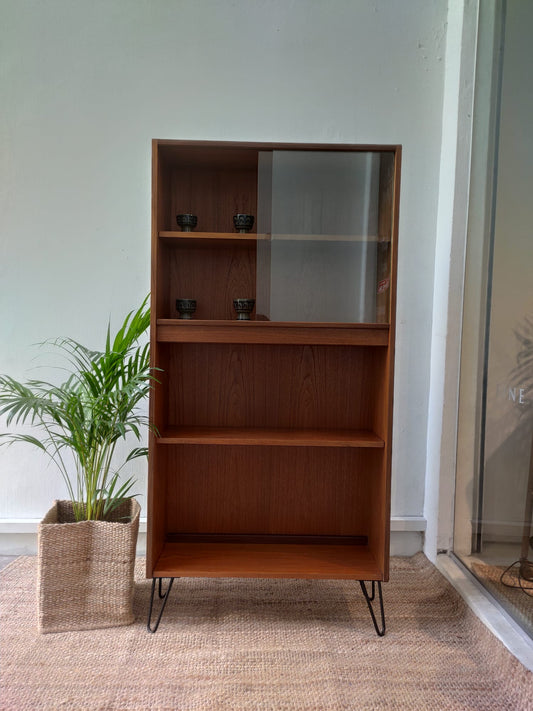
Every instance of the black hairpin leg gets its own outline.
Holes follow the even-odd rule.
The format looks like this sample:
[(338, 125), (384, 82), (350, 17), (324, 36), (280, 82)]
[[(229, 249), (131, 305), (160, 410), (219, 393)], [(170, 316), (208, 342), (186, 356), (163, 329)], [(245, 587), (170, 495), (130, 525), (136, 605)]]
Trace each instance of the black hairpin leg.
[[(171, 578), (165, 593), (162, 592), (162, 578), (152, 578), (152, 584), (150, 602), (148, 619), (147, 628), (149, 632), (154, 633), (157, 631), (174, 581), (174, 578)], [(163, 601), (154, 627), (152, 628), (151, 624), (156, 580), (158, 580), (158, 597)]]
[[(367, 603), (376, 632), (379, 637), (384, 636), (386, 627), (385, 624), (385, 620), (383, 600), (382, 592), (381, 581), (372, 581), (372, 593), (369, 595), (366, 585), (364, 581), (359, 581), (364, 596)], [(375, 598), (375, 592), (376, 584), (377, 582), (378, 596), (381, 619), (381, 627), (379, 627), (373, 607), (372, 603)]]

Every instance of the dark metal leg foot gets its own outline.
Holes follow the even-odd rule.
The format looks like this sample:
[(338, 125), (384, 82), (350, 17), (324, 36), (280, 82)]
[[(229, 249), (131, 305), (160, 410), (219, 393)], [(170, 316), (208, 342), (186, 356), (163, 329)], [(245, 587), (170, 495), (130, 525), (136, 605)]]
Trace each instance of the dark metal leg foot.
[[(368, 593), (366, 585), (364, 581), (359, 581), (364, 596), (367, 603), (376, 632), (379, 637), (384, 636), (386, 628), (385, 621), (384, 609), (382, 591), (381, 581), (372, 581), (372, 590), (371, 594)], [(372, 603), (375, 598), (375, 594), (376, 582), (377, 586), (381, 620), (381, 626), (379, 626), (374, 611)]]
[[(152, 584), (150, 602), (148, 619), (147, 628), (149, 632), (154, 633), (157, 631), (174, 581), (174, 578), (170, 578), (169, 584), (165, 593), (162, 592), (162, 578), (152, 578)], [(151, 626), (154, 597), (156, 581), (158, 579), (158, 596), (163, 601), (154, 627)]]

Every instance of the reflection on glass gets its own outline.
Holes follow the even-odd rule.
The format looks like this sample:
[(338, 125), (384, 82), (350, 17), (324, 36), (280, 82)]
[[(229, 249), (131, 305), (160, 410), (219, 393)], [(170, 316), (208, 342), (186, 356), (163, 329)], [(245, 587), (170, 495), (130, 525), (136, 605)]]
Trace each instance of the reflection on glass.
[[(470, 299), (481, 315), (486, 288), (486, 317), (476, 324), (470, 302), (466, 301), (463, 346), (454, 551), (480, 581), (533, 637), (533, 544), (531, 521), (533, 498), (533, 296), (533, 201), (533, 145), (530, 129), (533, 112), (533, 88), (528, 73), (533, 57), (529, 28), (533, 22), (533, 3), (518, 1), (506, 5), (504, 48), (501, 78), (501, 112), (499, 118), (499, 141), (494, 150), (494, 166), (487, 158), (488, 174), (497, 172), (496, 190), (492, 196), (490, 228), (478, 233), (469, 232), (469, 254), (476, 248), (476, 241), (491, 245), (492, 260), (487, 259), (483, 274), (477, 273), (480, 259), (467, 261), (467, 281), (478, 283)], [(469, 209), (482, 212), (485, 208), (472, 202)], [(486, 176), (472, 175), (483, 186)]]
[(276, 151), (259, 155), (259, 187), (258, 232), (270, 237), (258, 242), (257, 281), (257, 313), (273, 321), (322, 322), (372, 322), (388, 320), (388, 309), (383, 307), (378, 318), (379, 303), (387, 299), (390, 267), (391, 190), (385, 191), (386, 199), (380, 193), (386, 178), (392, 180), (392, 154), (345, 152)]

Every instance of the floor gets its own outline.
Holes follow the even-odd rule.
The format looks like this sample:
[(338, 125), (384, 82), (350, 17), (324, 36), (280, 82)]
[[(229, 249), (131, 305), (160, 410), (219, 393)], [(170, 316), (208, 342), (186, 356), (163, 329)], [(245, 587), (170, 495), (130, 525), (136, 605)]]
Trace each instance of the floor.
[(533, 640), (503, 607), (498, 602), (469, 570), (467, 566), (457, 561), (454, 557), (444, 554), (437, 557), (436, 566), (455, 588), (473, 611), (483, 622), (521, 662), (528, 670), (533, 671)]
[(429, 710), (532, 709), (533, 677), (493, 638), (422, 555), (391, 559), (391, 581), (385, 590), (388, 631), (383, 640), (374, 633), (365, 601), (349, 581), (184, 579), (176, 582), (159, 631), (155, 636), (145, 631), (151, 584), (144, 576), (144, 560), (138, 560), (134, 604), (137, 624), (78, 633), (38, 635), (35, 623), (36, 556), (24, 556), (14, 561), (1, 573), (0, 608), (3, 612), (0, 646), (9, 650), (9, 664), (3, 665), (0, 677), (0, 707), (23, 711), (69, 709), (243, 709), (368, 709), (390, 707)]
[(0, 555), (0, 570), (7, 566), (10, 563), (14, 560), (15, 560), (17, 556), (12, 556)]
[[(452, 561), (448, 556), (439, 556), (441, 564), (437, 566), (461, 594), (476, 613), (491, 630), (526, 667), (533, 671), (533, 641), (524, 632), (508, 621), (502, 620), (501, 615), (494, 606), (490, 599), (479, 593), (481, 586), (473, 579), (467, 580), (457, 564)], [(488, 558), (492, 564), (503, 564), (508, 558), (510, 551), (495, 548)], [(19, 556), (0, 555), (0, 570), (4, 568)], [(483, 562), (488, 562), (486, 558)], [(442, 561), (446, 561), (445, 565)]]
[[(533, 640), (533, 582), (515, 577), (520, 566), (515, 565), (506, 579), (507, 583), (520, 584), (527, 590), (514, 590), (510, 591), (500, 583), (499, 574), (506, 568), (519, 560), (521, 553), (521, 542), (510, 543), (492, 542), (484, 544), (482, 552), (466, 556), (457, 556), (461, 562), (495, 598), (498, 604), (522, 626), (524, 630)], [(488, 571), (483, 574), (483, 570)]]

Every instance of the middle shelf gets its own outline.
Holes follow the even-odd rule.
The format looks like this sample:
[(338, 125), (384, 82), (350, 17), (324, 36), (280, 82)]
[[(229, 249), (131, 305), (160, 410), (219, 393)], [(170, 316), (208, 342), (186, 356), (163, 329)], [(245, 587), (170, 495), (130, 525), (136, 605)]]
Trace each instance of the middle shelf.
[(292, 242), (297, 241), (308, 242), (373, 243), (377, 242), (384, 243), (390, 243), (390, 235), (358, 234), (326, 234), (322, 233), (302, 234), (237, 233), (233, 232), (188, 232), (169, 230), (163, 230), (158, 233), (159, 238), (166, 243), (178, 246), (211, 246), (216, 245), (220, 246), (238, 244), (252, 245), (258, 241), (281, 241)]
[(161, 444), (242, 445), (325, 447), (384, 448), (384, 441), (373, 432), (366, 430), (350, 430), (338, 429), (334, 430), (316, 429), (247, 428), (242, 427), (167, 427), (156, 440)]

